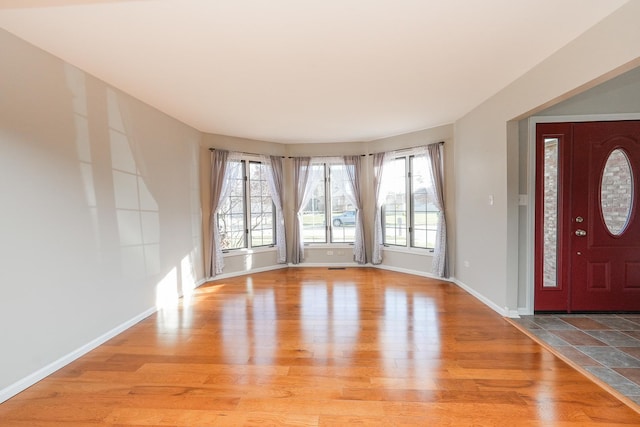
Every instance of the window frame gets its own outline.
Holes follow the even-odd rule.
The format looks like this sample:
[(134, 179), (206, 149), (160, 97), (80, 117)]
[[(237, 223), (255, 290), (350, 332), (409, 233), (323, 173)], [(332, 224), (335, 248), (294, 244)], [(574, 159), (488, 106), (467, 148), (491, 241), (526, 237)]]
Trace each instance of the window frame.
[[(263, 185), (266, 189), (266, 196), (262, 192), (259, 198), (268, 197), (271, 209), (271, 231), (272, 238), (270, 243), (258, 245), (253, 245), (253, 234), (252, 215), (255, 214), (251, 209), (253, 196), (251, 192), (251, 185), (252, 181), (251, 176), (251, 166), (252, 164), (264, 166), (268, 166), (264, 163), (256, 160), (247, 160), (245, 166), (248, 170), (248, 172), (245, 176), (245, 189), (246, 199), (245, 203), (246, 213), (246, 224), (248, 224), (248, 234), (247, 241), (252, 243), (247, 245), (247, 248), (255, 248), (274, 247), (276, 244), (276, 208), (271, 196), (266, 177), (264, 180), (260, 180), (262, 189)], [(261, 209), (261, 214), (265, 211)], [(261, 230), (265, 230), (264, 226)], [(263, 206), (262, 201), (260, 206)], [(269, 173), (266, 171), (262, 173)]]
[[(433, 247), (429, 245), (429, 241), (428, 236), (426, 239), (426, 246), (416, 246), (416, 205), (418, 204), (413, 202), (416, 194), (414, 187), (414, 158), (423, 155), (412, 152), (398, 155), (390, 161), (404, 160), (405, 202), (405, 217), (407, 220), (403, 228), (406, 235), (405, 244), (391, 243), (387, 241), (386, 226), (386, 203), (382, 203), (380, 209), (382, 233), (382, 243), (385, 248), (397, 250), (406, 250), (411, 252), (420, 251), (434, 252), (435, 246), (435, 241)], [(428, 191), (425, 206), (425, 216), (427, 219), (430, 213), (440, 213), (440, 210), (428, 210), (429, 204), (433, 205)], [(429, 232), (437, 233), (437, 223), (435, 228), (429, 227), (427, 222), (424, 228), (427, 236)], [(429, 168), (432, 166), (427, 162)], [(428, 160), (428, 155), (424, 155)]]
[[(387, 204), (383, 203), (381, 206), (381, 221), (383, 244), (385, 247), (404, 248), (408, 247), (410, 221), (406, 221), (403, 228), (406, 237), (405, 244), (388, 243), (386, 239), (386, 227), (387, 223), (386, 219), (387, 215)], [(409, 173), (408, 162), (408, 156), (397, 156), (389, 162), (395, 162), (401, 159), (404, 159), (404, 179), (405, 183), (404, 190), (404, 201), (405, 207), (404, 214), (405, 218), (409, 218), (410, 214), (409, 204), (410, 194), (410, 189), (407, 177)], [(393, 209), (397, 216), (398, 209)], [(395, 230), (400, 229), (396, 225)], [(396, 231), (396, 241), (398, 234)]]
[[(347, 246), (353, 246), (355, 243), (355, 233), (352, 241), (335, 241), (337, 234), (334, 230), (337, 228), (333, 223), (333, 216), (334, 218), (333, 207), (334, 202), (331, 185), (331, 168), (336, 166), (343, 167), (350, 167), (338, 161), (332, 161), (320, 160), (316, 161), (312, 160), (310, 167), (322, 165), (322, 180), (324, 184), (323, 199), (324, 197), (324, 241), (308, 241), (305, 239), (304, 246), (336, 246), (340, 245)], [(304, 235), (304, 223), (303, 225), (303, 237)], [(355, 206), (352, 210), (356, 211)], [(351, 209), (344, 211), (345, 213)]]
[[(244, 243), (242, 246), (226, 248), (222, 248), (223, 254), (232, 254), (241, 251), (269, 248), (275, 248), (276, 242), (276, 209), (273, 200), (270, 200), (271, 206), (271, 218), (272, 238), (271, 243), (260, 245), (254, 245), (253, 242), (251, 215), (252, 217), (251, 203), (252, 199), (251, 186), (252, 181), (250, 176), (251, 164), (255, 164), (266, 165), (262, 161), (243, 158), (229, 161), (241, 163), (241, 177), (240, 179), (243, 183), (242, 201), (244, 232)], [(218, 217), (218, 224), (222, 223), (219, 218), (221, 214), (219, 210), (216, 214)], [(272, 198), (270, 192), (267, 186), (267, 192), (270, 199)], [(224, 230), (220, 230), (221, 235), (224, 234)]]
[[(327, 213), (327, 188), (329, 183), (327, 177), (327, 166), (325, 162), (316, 162), (312, 161), (309, 165), (310, 170), (309, 175), (310, 179), (314, 175), (313, 168), (319, 166), (322, 168), (322, 177), (319, 183), (314, 183), (310, 182), (306, 185), (312, 184), (317, 185), (322, 181), (324, 188), (321, 194), (322, 194), (324, 209), (321, 211), (324, 215), (324, 241), (308, 241), (305, 233), (306, 229), (303, 221), (302, 228), (302, 233), (305, 245), (326, 245), (330, 242), (328, 234)], [(313, 203), (314, 198), (312, 195), (307, 203)], [(311, 211), (315, 214), (315, 210)]]

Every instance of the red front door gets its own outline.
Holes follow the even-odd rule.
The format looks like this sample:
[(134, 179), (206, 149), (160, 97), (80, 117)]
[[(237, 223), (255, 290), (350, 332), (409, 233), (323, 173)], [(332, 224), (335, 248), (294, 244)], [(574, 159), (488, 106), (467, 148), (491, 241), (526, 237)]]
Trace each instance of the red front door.
[(535, 311), (640, 311), (640, 219), (636, 218), (638, 197), (640, 186), (640, 122), (634, 121), (596, 122), (539, 124), (537, 130), (536, 235), (536, 274)]

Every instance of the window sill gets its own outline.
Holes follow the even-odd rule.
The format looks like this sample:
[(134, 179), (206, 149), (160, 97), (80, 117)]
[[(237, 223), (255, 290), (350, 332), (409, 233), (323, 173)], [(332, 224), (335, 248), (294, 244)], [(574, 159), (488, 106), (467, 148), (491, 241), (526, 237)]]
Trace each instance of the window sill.
[(316, 249), (330, 248), (331, 249), (349, 249), (354, 247), (354, 245), (353, 244), (345, 243), (306, 243), (304, 244), (305, 248)]
[(223, 252), (223, 258), (238, 256), (243, 256), (262, 253), (271, 252), (276, 252), (277, 248), (274, 246), (270, 246), (266, 247), (263, 247), (247, 249), (247, 248), (231, 250), (227, 252)]
[(433, 256), (433, 249), (410, 248), (404, 247), (384, 246), (383, 249), (384, 251), (410, 254), (414, 255)]

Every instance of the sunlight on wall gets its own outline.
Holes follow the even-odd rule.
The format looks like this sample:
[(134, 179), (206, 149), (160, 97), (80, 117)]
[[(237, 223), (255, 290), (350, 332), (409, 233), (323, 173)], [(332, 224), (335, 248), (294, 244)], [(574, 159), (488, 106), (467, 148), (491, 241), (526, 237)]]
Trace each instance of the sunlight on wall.
[(181, 260), (179, 265), (171, 269), (156, 286), (156, 308), (159, 310), (166, 308), (177, 306), (181, 296), (185, 300), (191, 299), (195, 292), (196, 284), (193, 263), (193, 254), (188, 254)]
[(248, 253), (245, 257), (245, 271), (251, 270), (253, 265), (253, 255), (252, 253)]
[(178, 303), (179, 297), (178, 288), (177, 269), (173, 268), (158, 284), (156, 287), (156, 306), (159, 310), (174, 306)]
[(182, 259), (180, 264), (181, 280), (181, 288), (182, 294), (184, 299), (188, 300), (193, 296), (196, 285), (196, 281), (194, 275), (194, 271), (192, 259), (193, 259), (193, 253), (186, 256)]
[[(144, 124), (137, 127), (130, 101), (111, 88), (101, 86), (76, 67), (65, 65), (66, 85), (72, 97), (74, 140), (74, 153), (79, 164), (79, 175), (82, 185), (84, 206), (88, 207), (98, 259), (106, 269), (114, 272), (113, 279), (137, 287), (136, 291), (155, 292), (144, 299), (154, 298), (157, 310), (179, 306), (181, 296), (188, 301), (194, 294), (199, 277), (201, 244), (198, 165), (199, 161), (197, 143), (190, 152), (190, 177), (193, 245), (179, 248), (162, 236), (172, 235), (172, 208), (165, 207), (161, 215), (160, 198), (170, 193), (163, 184), (163, 176), (155, 176), (149, 166), (152, 150), (145, 151), (150, 141), (156, 141), (159, 135), (145, 132)], [(251, 270), (252, 260), (250, 254), (245, 262)], [(171, 316), (171, 310), (164, 310), (162, 316)], [(190, 316), (188, 310), (182, 310), (180, 316)], [(113, 260), (102, 254), (114, 254)], [(174, 319), (166, 323), (175, 327)], [(176, 322), (188, 322), (186, 317)], [(159, 142), (166, 143), (163, 138)]]
[(137, 278), (161, 273), (160, 248), (160, 215), (158, 203), (148, 187), (146, 179), (142, 174), (139, 159), (135, 154), (140, 149), (135, 145), (141, 143), (133, 138), (132, 130), (127, 128), (118, 100), (117, 94), (112, 90), (107, 90), (107, 104), (111, 163), (114, 195), (121, 250), (127, 253), (127, 259), (123, 261), (123, 268), (125, 276)]
[(97, 207), (97, 202), (94, 178), (93, 162), (92, 155), (89, 128), (85, 74), (80, 70), (68, 64), (64, 65), (67, 87), (72, 95), (72, 100), (75, 134), (75, 142), (80, 171), (80, 175), (82, 179), (86, 201), (89, 210), (96, 246), (100, 247), (100, 240)]

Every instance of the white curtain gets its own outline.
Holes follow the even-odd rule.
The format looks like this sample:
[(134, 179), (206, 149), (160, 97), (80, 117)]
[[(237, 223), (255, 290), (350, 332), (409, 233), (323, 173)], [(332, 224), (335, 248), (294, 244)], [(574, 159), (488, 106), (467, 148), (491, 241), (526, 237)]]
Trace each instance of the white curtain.
[(294, 182), (296, 186), (294, 193), (294, 207), (296, 215), (296, 219), (294, 222), (294, 228), (293, 243), (292, 260), (293, 264), (298, 264), (302, 262), (304, 258), (304, 246), (302, 216), (302, 211), (311, 196), (310, 186), (308, 186), (309, 177), (311, 170), (311, 157), (298, 157), (293, 159), (294, 167)]
[(382, 260), (383, 239), (382, 228), (381, 208), (383, 203), (381, 191), (382, 187), (382, 179), (386, 153), (375, 153), (373, 157), (374, 178), (373, 182), (374, 188), (374, 233), (373, 240), (372, 263), (375, 264), (381, 264)]
[(261, 156), (262, 163), (267, 165), (267, 180), (272, 200), (274, 204), (276, 212), (276, 237), (277, 263), (287, 263), (286, 232), (283, 208), (284, 185), (283, 180), (283, 171), (282, 158), (278, 156)]
[(228, 151), (224, 150), (216, 150), (211, 152), (210, 193), (209, 232), (210, 230), (209, 241), (209, 261), (207, 264), (207, 273), (210, 278), (216, 274), (217, 248), (216, 241), (219, 241), (219, 237), (217, 217), (216, 213), (221, 199), (222, 188), (224, 181), (224, 176), (226, 171)]
[(366, 253), (364, 237), (364, 229), (362, 196), (360, 184), (361, 168), (361, 156), (344, 156), (344, 162), (346, 173), (348, 180), (346, 180), (348, 187), (345, 195), (351, 204), (356, 207), (355, 233), (353, 254), (354, 252), (354, 259), (358, 264), (366, 264)]
[(448, 278), (447, 238), (445, 212), (444, 189), (443, 149), (443, 143), (435, 143), (427, 146), (431, 167), (431, 175), (433, 194), (433, 199), (434, 204), (438, 210), (438, 222), (434, 252), (432, 266), (432, 272), (440, 277)]
[(221, 243), (221, 238), (217, 213), (224, 199), (229, 196), (232, 187), (231, 183), (240, 177), (242, 170), (239, 153), (230, 153), (225, 150), (216, 150), (212, 152), (211, 187), (210, 237), (210, 259), (208, 268), (210, 277), (222, 273), (224, 266), (224, 261)]

